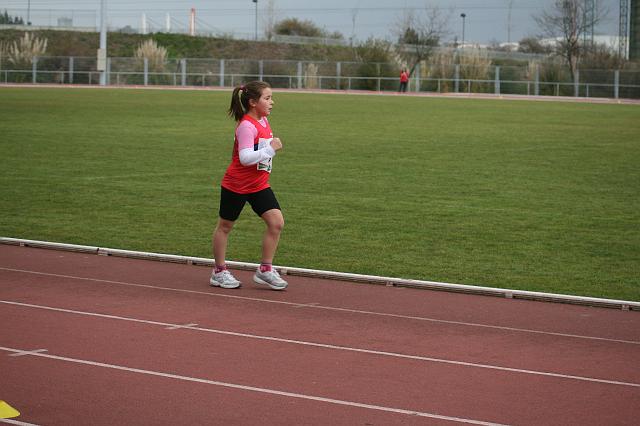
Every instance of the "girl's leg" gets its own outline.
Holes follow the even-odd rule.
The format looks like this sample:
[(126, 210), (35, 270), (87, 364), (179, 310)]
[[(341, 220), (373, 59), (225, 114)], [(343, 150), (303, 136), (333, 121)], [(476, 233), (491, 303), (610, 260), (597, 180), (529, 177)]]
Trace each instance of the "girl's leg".
[(214, 232), (212, 245), (214, 258), (216, 267), (224, 266), (228, 239), (230, 233), (233, 227), (235, 222), (220, 218), (219, 219), (217, 226)]
[(281, 232), (284, 226), (284, 219), (281, 210), (277, 209), (272, 209), (265, 212), (261, 217), (264, 221), (267, 227), (263, 236), (262, 255), (262, 264), (271, 264), (275, 255), (279, 241)]

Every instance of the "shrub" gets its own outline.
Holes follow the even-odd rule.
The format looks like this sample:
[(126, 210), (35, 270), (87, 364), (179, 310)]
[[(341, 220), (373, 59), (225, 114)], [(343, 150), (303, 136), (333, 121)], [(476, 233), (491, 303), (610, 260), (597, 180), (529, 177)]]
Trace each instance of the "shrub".
[(165, 64), (167, 57), (167, 49), (158, 45), (155, 40), (149, 39), (141, 43), (135, 51), (134, 53), (134, 57), (139, 60), (139, 63), (143, 63), (146, 58), (148, 61), (148, 68), (150, 72), (160, 72), (164, 71)]
[(305, 68), (304, 81), (304, 87), (308, 89), (314, 89), (318, 88), (318, 66), (310, 62)]
[[(460, 78), (468, 80), (487, 80), (489, 76), (489, 71), (491, 64), (487, 51), (474, 48), (470, 50), (465, 50), (464, 54), (459, 56), (460, 68)], [(487, 83), (472, 82), (471, 92), (485, 92), (489, 90)]]
[(25, 32), (23, 37), (17, 41), (14, 41), (12, 45), (10, 45), (7, 51), (7, 55), (8, 61), (12, 63), (17, 67), (25, 67), (33, 64), (34, 58), (44, 55), (46, 51), (48, 42), (46, 38), (42, 39), (33, 36), (29, 33)]
[(441, 79), (440, 86), (440, 91), (445, 93), (451, 91), (452, 80), (455, 76), (455, 58), (452, 50), (441, 50), (434, 56), (432, 65), (429, 71), (429, 77), (433, 79)]
[(388, 64), (392, 57), (392, 47), (389, 42), (382, 40), (371, 38), (354, 48), (357, 61), (361, 63), (358, 69), (358, 75), (361, 77), (376, 77), (376, 79), (367, 79), (363, 80), (357, 85), (359, 89), (370, 90), (378, 90), (378, 82), (377, 77), (386, 76)]
[(287, 18), (276, 23), (274, 30), (275, 34), (296, 36), (315, 37), (324, 37), (325, 33), (322, 29), (316, 26), (312, 21), (306, 20), (302, 21), (295, 18)]
[(163, 75), (157, 75), (164, 73), (167, 62), (167, 50), (165, 47), (159, 46), (155, 40), (147, 39), (141, 43), (135, 51), (134, 56), (139, 70), (144, 69), (144, 60), (147, 59), (148, 65), (148, 72), (151, 73), (150, 80), (152, 84), (166, 84), (170, 83), (169, 76)]

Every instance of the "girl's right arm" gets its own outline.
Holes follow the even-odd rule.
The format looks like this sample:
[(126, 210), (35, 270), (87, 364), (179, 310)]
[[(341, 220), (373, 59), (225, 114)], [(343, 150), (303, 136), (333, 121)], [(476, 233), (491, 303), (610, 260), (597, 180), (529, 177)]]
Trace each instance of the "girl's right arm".
[(275, 137), (271, 140), (270, 145), (274, 150), (275, 151), (282, 149), (282, 143), (280, 139), (276, 137)]
[(265, 147), (254, 151), (254, 140), (257, 135), (257, 131), (254, 126), (245, 121), (239, 125), (236, 131), (236, 137), (238, 141), (238, 152), (240, 161), (242, 165), (247, 166), (253, 165), (273, 157), (275, 156), (277, 148), (273, 146), (275, 139), (281, 145), (279, 138), (275, 138)]

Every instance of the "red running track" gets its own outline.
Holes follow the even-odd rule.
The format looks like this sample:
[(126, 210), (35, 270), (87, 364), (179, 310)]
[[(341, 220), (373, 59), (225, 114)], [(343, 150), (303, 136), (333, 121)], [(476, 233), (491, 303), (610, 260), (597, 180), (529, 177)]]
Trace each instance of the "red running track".
[(20, 424), (55, 425), (326, 425), (503, 424), (526, 425), (636, 425), (640, 414), (640, 314), (634, 312), (294, 277), (289, 277), (290, 286), (286, 293), (255, 287), (248, 272), (238, 270), (237, 275), (245, 284), (238, 291), (208, 287), (210, 268), (14, 246), (0, 245), (0, 398), (21, 411)]

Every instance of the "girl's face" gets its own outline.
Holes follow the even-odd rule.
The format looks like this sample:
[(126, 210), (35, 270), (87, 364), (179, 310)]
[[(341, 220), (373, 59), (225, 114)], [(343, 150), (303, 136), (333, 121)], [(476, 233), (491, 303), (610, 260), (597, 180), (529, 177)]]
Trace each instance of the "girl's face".
[(256, 101), (250, 99), (250, 104), (254, 109), (255, 113), (260, 117), (268, 116), (272, 109), (273, 105), (272, 90), (269, 88), (264, 88), (261, 95), (260, 99)]

